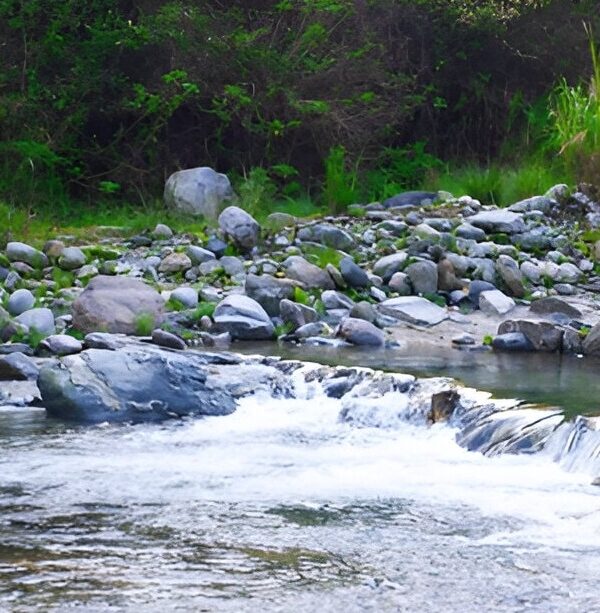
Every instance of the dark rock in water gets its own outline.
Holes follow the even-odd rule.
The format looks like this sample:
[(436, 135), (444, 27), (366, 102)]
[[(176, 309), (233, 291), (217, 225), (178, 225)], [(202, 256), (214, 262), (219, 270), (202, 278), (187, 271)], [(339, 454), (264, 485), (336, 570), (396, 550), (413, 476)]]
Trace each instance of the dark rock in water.
[(21, 353), (12, 353), (0, 358), (0, 380), (6, 381), (9, 380), (17, 380), (21, 381), (28, 380), (34, 380), (38, 377), (39, 369), (35, 362), (32, 359)]
[(341, 322), (338, 333), (345, 340), (355, 345), (382, 346), (385, 344), (385, 334), (373, 324), (365, 320), (348, 317)]
[(447, 421), (457, 407), (460, 400), (460, 395), (456, 390), (450, 389), (435, 393), (431, 396), (431, 408), (427, 416), (427, 423), (436, 423), (442, 421)]
[(498, 332), (501, 335), (507, 333), (519, 332), (524, 334), (530, 342), (536, 351), (542, 351), (549, 352), (560, 351), (562, 347), (562, 339), (564, 330), (550, 322), (545, 321), (523, 320), (506, 320), (499, 325)]
[(521, 332), (510, 332), (508, 333), (500, 334), (493, 339), (492, 346), (495, 350), (504, 351), (526, 352), (533, 351), (534, 347), (527, 337)]
[(438, 192), (412, 191), (408, 191), (396, 195), (386, 200), (382, 203), (384, 207), (389, 208), (412, 206), (422, 206), (433, 203), (438, 197)]
[(223, 415), (232, 413), (236, 407), (233, 397), (222, 389), (215, 389), (208, 385), (206, 364), (201, 355), (183, 354), (135, 347), (116, 351), (92, 349), (75, 356), (69, 356), (45, 366), (41, 369), (38, 383), (43, 403), (49, 415), (65, 419), (86, 423), (160, 422), (173, 417), (208, 415)]

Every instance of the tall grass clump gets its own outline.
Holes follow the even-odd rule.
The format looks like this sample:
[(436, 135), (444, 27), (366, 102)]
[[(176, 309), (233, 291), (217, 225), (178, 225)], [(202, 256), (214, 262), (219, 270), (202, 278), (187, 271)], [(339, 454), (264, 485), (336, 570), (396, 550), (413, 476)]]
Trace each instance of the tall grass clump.
[(558, 84), (550, 99), (550, 145), (564, 161), (566, 168), (575, 173), (579, 179), (596, 183), (600, 183), (600, 60), (598, 47), (594, 39), (591, 26), (584, 25), (589, 41), (589, 47), (592, 64), (592, 73), (589, 83), (580, 83), (576, 85), (569, 85), (565, 79)]

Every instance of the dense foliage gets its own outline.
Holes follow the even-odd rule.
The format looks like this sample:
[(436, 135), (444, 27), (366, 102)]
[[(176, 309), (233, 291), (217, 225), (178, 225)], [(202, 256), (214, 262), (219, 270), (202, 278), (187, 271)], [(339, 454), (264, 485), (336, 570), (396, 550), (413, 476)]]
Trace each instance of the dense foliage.
[[(591, 26), (598, 20), (597, 1), (545, 0), (265, 0), (196, 2), (153, 0), (0, 0), (0, 196), (19, 203), (64, 202), (66, 197), (94, 200), (112, 194), (141, 201), (159, 194), (166, 176), (177, 168), (204, 165), (244, 175), (261, 166), (274, 187), (291, 194), (327, 172), (341, 181), (350, 201), (354, 195), (343, 174), (361, 168), (367, 182), (390, 181), (393, 186), (419, 181), (424, 170), (437, 169), (440, 158), (482, 162), (522, 150), (524, 142), (537, 147), (552, 120), (545, 98), (561, 77), (564, 93), (593, 72), (583, 20)], [(584, 99), (588, 92), (582, 85), (579, 92)]]

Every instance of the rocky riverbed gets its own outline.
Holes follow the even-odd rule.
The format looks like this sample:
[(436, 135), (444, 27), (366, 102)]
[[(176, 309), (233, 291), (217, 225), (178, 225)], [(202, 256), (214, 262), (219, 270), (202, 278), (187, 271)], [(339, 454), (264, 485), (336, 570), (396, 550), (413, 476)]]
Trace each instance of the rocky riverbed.
[[(95, 373), (87, 387), (94, 418), (87, 421), (135, 421), (141, 414), (153, 421), (189, 413), (212, 414), (234, 411), (228, 395), (212, 398), (197, 368), (205, 359), (187, 348), (235, 349), (236, 343), (279, 339), (283, 343), (370, 347), (375, 351), (419, 343), (435, 347), (455, 347), (456, 351), (565, 352), (584, 356), (600, 354), (600, 264), (600, 205), (584, 190), (571, 193), (566, 186), (555, 186), (546, 193), (503, 208), (483, 206), (475, 198), (412, 192), (381, 203), (350, 207), (348, 215), (301, 221), (283, 213), (272, 213), (262, 225), (236, 205), (228, 205), (204, 234), (175, 234), (163, 223), (145, 233), (124, 238), (115, 232), (91, 244), (79, 244), (64, 235), (37, 247), (18, 241), (9, 242), (0, 258), (0, 378), (3, 382), (0, 405), (37, 403), (35, 390), (21, 394), (24, 382), (40, 383), (43, 402), (57, 414), (69, 416), (68, 386)], [(171, 398), (182, 379), (194, 380), (199, 385), (177, 405)], [(122, 363), (106, 353), (129, 344), (136, 337), (136, 355)], [(116, 390), (115, 376), (128, 371), (131, 379)], [(137, 381), (145, 381), (146, 395), (137, 396)], [(62, 407), (48, 397), (61, 389)], [(158, 346), (172, 350), (167, 357), (151, 349)]]

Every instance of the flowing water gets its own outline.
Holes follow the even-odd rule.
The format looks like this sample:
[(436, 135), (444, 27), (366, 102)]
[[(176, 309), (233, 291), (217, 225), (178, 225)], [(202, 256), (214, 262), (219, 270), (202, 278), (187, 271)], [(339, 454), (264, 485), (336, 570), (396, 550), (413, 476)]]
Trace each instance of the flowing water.
[(467, 611), (600, 611), (600, 492), (585, 472), (568, 472), (545, 453), (488, 457), (464, 449), (455, 442), (456, 430), (443, 423), (428, 428), (404, 422), (361, 428), (339, 420), (341, 401), (299, 384), (296, 399), (245, 398), (233, 415), (151, 426), (71, 428), (36, 414), (0, 413), (0, 610), (13, 612), (48, 611), (427, 611), (444, 612)]

